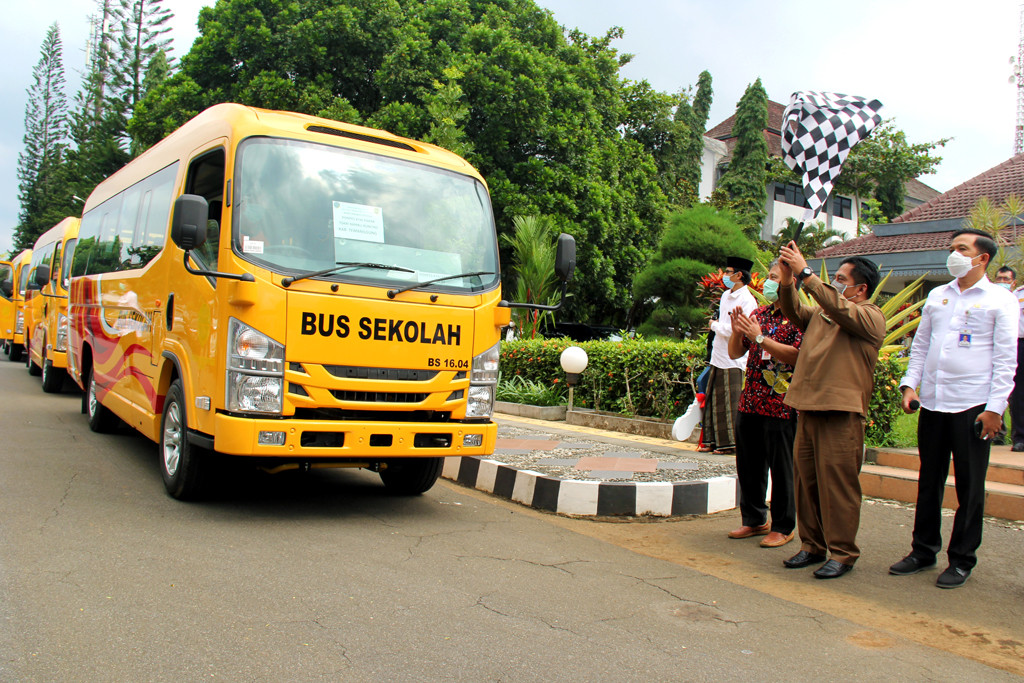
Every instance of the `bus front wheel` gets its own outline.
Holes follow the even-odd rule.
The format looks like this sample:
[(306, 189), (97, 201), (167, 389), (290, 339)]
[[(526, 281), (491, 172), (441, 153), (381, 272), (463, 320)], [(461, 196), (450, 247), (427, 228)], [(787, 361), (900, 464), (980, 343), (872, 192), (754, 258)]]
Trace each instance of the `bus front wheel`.
[(387, 461), (387, 468), (381, 470), (379, 474), (386, 489), (391, 493), (399, 495), (418, 495), (430, 489), (441, 474), (443, 463), (443, 458), (405, 458)]
[(200, 495), (203, 487), (205, 470), (211, 453), (192, 444), (189, 439), (187, 423), (187, 410), (181, 381), (177, 379), (171, 383), (165, 399), (161, 425), (160, 452), (160, 463), (161, 473), (167, 492), (173, 497), (180, 500), (194, 499)]

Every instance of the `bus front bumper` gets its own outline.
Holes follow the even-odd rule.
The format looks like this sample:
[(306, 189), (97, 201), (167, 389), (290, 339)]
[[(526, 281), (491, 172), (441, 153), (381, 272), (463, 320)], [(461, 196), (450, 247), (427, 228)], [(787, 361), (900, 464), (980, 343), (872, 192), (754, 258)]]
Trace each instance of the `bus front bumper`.
[(495, 449), (497, 423), (450, 423), (331, 421), (247, 418), (218, 413), (215, 419), (214, 449), (218, 452), (231, 455), (292, 459), (319, 458), (355, 458), (375, 461), (381, 459), (407, 457), (433, 457), (491, 455)]

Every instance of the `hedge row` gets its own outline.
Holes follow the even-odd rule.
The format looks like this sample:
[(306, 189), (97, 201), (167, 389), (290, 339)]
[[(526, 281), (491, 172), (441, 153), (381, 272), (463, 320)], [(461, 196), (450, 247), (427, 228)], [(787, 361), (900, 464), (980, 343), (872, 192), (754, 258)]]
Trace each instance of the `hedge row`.
[(705, 342), (703, 338), (694, 341), (680, 342), (631, 339), (618, 342), (601, 341), (577, 342), (565, 339), (519, 340), (501, 343), (501, 369), (502, 377), (518, 375), (547, 384), (565, 383), (565, 374), (560, 365), (560, 354), (567, 346), (581, 346), (589, 357), (588, 367), (580, 376), (574, 392), (574, 405), (630, 415), (670, 418), (678, 416), (693, 401), (695, 380), (705, 365)]
[[(560, 354), (568, 345), (580, 346), (588, 353), (588, 368), (581, 374), (574, 393), (575, 406), (633, 415), (670, 418), (679, 416), (693, 400), (696, 378), (706, 365), (706, 343), (703, 336), (694, 340), (681, 342), (633, 339), (616, 342), (607, 341), (577, 342), (565, 339), (516, 340), (502, 343), (500, 370), (503, 378), (519, 375), (536, 382), (556, 386), (565, 382), (565, 374), (560, 367)], [(876, 365), (875, 384), (866, 425), (866, 442), (877, 447), (887, 445), (892, 433), (893, 423), (900, 411), (900, 397), (897, 385), (906, 361), (884, 353)]]

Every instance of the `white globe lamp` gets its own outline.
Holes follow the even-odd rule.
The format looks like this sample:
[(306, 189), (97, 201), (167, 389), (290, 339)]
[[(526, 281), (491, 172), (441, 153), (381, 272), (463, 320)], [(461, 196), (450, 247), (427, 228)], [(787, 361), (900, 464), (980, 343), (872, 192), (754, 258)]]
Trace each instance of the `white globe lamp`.
[(577, 382), (581, 373), (586, 369), (589, 360), (585, 350), (577, 346), (570, 346), (563, 350), (560, 356), (560, 363), (563, 370), (566, 374), (566, 381), (569, 388), (568, 405), (567, 411), (572, 411), (573, 407), (573, 398), (574, 386)]

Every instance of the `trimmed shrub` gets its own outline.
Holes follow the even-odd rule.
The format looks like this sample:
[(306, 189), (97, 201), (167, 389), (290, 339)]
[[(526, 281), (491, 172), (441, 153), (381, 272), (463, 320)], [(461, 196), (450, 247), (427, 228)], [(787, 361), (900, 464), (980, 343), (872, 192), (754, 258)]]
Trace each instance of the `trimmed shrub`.
[(691, 341), (648, 341), (641, 338), (615, 342), (609, 341), (574, 342), (568, 338), (503, 342), (501, 353), (501, 371), (503, 379), (518, 376), (549, 386), (563, 384), (566, 379), (559, 362), (561, 352), (568, 346), (579, 346), (587, 352), (589, 360), (588, 367), (581, 375), (574, 392), (574, 405), (629, 415), (668, 418), (680, 415), (694, 398), (694, 381), (704, 366), (706, 343), (704, 337)]

